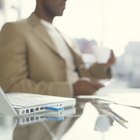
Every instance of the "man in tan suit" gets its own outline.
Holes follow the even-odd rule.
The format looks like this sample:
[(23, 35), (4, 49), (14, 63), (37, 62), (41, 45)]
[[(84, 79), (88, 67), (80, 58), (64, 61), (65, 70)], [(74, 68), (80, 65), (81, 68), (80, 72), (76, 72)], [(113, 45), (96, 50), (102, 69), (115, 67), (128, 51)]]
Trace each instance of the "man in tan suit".
[(80, 52), (71, 40), (57, 30), (52, 23), (55, 16), (61, 16), (65, 8), (66, 0), (36, 0), (36, 7), (34, 12), (26, 19), (16, 22), (6, 23), (3, 27), (0, 34), (0, 84), (3, 89), (7, 92), (29, 92), (39, 94), (43, 94), (61, 96), (66, 96), (71, 97), (75, 95), (92, 94), (97, 90), (104, 86), (94, 79), (105, 78), (111, 78), (110, 67), (115, 61), (114, 56), (110, 58), (107, 64), (96, 64), (92, 65), (89, 69), (85, 69), (83, 61), (82, 61)]

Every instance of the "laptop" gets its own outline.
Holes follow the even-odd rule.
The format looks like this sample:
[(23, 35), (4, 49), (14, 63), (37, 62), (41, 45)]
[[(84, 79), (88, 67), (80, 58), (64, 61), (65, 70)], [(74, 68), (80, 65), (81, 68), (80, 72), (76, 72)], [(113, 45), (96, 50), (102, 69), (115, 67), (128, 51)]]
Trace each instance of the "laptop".
[(75, 98), (63, 97), (53, 96), (47, 95), (43, 95), (28, 93), (9, 93), (5, 94), (1, 87), (0, 90), (0, 112), (1, 114), (10, 115), (18, 116), (29, 115), (29, 114), (45, 112), (45, 111), (50, 110), (56, 111), (75, 106), (76, 102), (76, 100)]
[(44, 113), (33, 114), (19, 117), (16, 118), (17, 124), (18, 125), (27, 125), (36, 123), (44, 121), (63, 121), (65, 117), (70, 116), (72, 116), (76, 114), (76, 108), (74, 107), (70, 107), (63, 110), (53, 111), (47, 111)]

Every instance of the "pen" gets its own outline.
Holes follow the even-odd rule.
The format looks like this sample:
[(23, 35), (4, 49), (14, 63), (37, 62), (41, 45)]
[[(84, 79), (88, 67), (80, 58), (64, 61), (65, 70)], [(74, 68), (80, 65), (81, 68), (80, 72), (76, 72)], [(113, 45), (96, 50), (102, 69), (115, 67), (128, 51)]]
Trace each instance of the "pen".
[(112, 118), (122, 126), (125, 128), (128, 128), (123, 121), (122, 121), (113, 115), (111, 115)]
[(129, 128), (124, 124), (128, 122), (129, 121), (125, 119), (111, 109), (109, 108), (108, 104), (101, 104), (96, 106), (98, 110), (101, 114), (105, 114), (109, 116), (114, 120), (119, 123), (119, 124), (125, 128)]
[(109, 110), (110, 112), (121, 120), (125, 122), (127, 122), (129, 121), (125, 119), (121, 116), (109, 108)]
[(126, 128), (129, 128), (124, 124), (128, 122), (128, 121), (119, 115), (115, 112), (113, 111), (109, 108), (107, 110), (106, 108), (106, 113), (107, 111), (110, 116), (111, 117), (113, 117), (111, 118), (120, 124), (120, 125)]
[(114, 120), (120, 124), (122, 126), (126, 128), (128, 127), (124, 124), (127, 122), (128, 122), (128, 121), (119, 115), (115, 112), (113, 111), (109, 108), (101, 108), (103, 109), (100, 108), (101, 113), (104, 114), (108, 115)]
[(125, 122), (128, 122), (128, 120), (127, 120), (117, 113), (111, 109), (108, 105), (109, 104), (102, 104), (103, 106), (103, 110), (106, 110), (108, 113), (108, 111), (115, 116), (121, 120)]

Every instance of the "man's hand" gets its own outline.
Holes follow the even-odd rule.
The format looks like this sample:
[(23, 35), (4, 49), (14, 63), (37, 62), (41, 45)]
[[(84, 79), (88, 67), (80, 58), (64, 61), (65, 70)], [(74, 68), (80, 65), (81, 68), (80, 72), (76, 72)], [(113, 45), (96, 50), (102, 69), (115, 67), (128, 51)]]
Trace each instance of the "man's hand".
[(75, 95), (90, 95), (95, 94), (93, 93), (99, 89), (104, 86), (104, 85), (99, 82), (100, 81), (95, 80), (91, 80), (87, 78), (81, 78), (80, 80), (76, 81), (73, 85), (74, 96)]
[(116, 60), (113, 50), (111, 50), (111, 53), (109, 58), (106, 64), (108, 65), (106, 66), (113, 66), (111, 65), (115, 64)]

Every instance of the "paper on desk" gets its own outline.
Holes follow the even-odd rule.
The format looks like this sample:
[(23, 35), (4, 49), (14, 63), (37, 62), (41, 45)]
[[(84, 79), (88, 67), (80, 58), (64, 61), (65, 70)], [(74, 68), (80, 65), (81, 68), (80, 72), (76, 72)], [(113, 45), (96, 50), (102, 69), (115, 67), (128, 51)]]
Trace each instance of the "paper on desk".
[(83, 96), (78, 96), (79, 99), (91, 99), (103, 102), (113, 103), (122, 105), (129, 106), (133, 107), (140, 108), (140, 89), (130, 89), (126, 88), (128, 89), (111, 89), (107, 91), (108, 90), (104, 90), (104, 95), (103, 93), (103, 89), (101, 94), (101, 91), (99, 95), (99, 92), (97, 95), (93, 95), (89, 96), (91, 95), (87, 96), (89, 95)]

